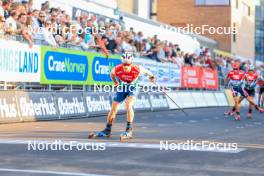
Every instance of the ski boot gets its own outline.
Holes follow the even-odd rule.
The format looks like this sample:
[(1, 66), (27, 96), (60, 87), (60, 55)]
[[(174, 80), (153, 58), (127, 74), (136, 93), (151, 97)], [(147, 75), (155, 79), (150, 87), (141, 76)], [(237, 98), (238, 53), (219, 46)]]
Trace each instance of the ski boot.
[(90, 133), (88, 137), (88, 139), (104, 138), (110, 138), (111, 136), (111, 132), (109, 131), (104, 130), (99, 132), (94, 133)]

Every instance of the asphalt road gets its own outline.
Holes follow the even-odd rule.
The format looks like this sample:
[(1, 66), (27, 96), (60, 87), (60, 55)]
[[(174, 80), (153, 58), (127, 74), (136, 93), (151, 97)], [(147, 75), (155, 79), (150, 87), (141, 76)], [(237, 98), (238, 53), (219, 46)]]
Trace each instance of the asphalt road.
[[(15, 176), (19, 175), (24, 176), (32, 175), (49, 176), (62, 175), (81, 176), (115, 175), (138, 176), (144, 175), (151, 176), (165, 176), (170, 175), (183, 176), (187, 175), (198, 176), (247, 176), (260, 175), (264, 176), (264, 115), (257, 112), (256, 111), (252, 120), (245, 118), (246, 110), (242, 109), (242, 121), (238, 122), (234, 121), (233, 118), (227, 118), (222, 115), (226, 108), (205, 108), (201, 109), (190, 109), (186, 111), (191, 115), (187, 117), (179, 111), (170, 111), (143, 113), (136, 113), (136, 117), (134, 126), (135, 138), (126, 142), (119, 142), (119, 135), (125, 128), (125, 115), (119, 115), (113, 127), (113, 135), (111, 139), (89, 140), (87, 138), (89, 132), (100, 130), (105, 127), (105, 117), (100, 117), (69, 120), (26, 123), (10, 124), (4, 124), (0, 125), (0, 176)], [(52, 150), (51, 147), (44, 151), (43, 146), (55, 142), (59, 143), (56, 147), (74, 143), (83, 146), (88, 144), (95, 146), (93, 151), (84, 149), (80, 150), (73, 147), (71, 151), (63, 149)], [(237, 149), (231, 148), (206, 148), (197, 147), (191, 148), (191, 144), (199, 144), (205, 141), (213, 146), (218, 143), (224, 144), (228, 146), (232, 145), (237, 147)], [(161, 141), (164, 145), (166, 141), (170, 144), (171, 148), (159, 150)], [(175, 148), (176, 145), (180, 146), (180, 144), (186, 144), (187, 148)], [(34, 142), (39, 144), (40, 148), (32, 149)]]

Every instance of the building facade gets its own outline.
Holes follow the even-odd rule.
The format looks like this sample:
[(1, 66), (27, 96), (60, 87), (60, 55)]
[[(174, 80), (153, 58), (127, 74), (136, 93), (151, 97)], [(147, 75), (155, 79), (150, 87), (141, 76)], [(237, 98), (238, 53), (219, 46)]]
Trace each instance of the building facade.
[(156, 17), (156, 1), (158, 0), (116, 0), (118, 6), (120, 10), (128, 13), (132, 13), (142, 18), (149, 19), (155, 19)]
[(256, 7), (256, 33), (255, 38), (256, 44), (256, 62), (259, 64), (263, 64), (264, 60), (264, 0), (260, 0), (259, 4)]
[(157, 20), (163, 22), (170, 24), (177, 27), (187, 27), (192, 32), (201, 34), (217, 41), (219, 49), (233, 54), (242, 59), (255, 59), (255, 2), (252, 0), (181, 0), (157, 0)]

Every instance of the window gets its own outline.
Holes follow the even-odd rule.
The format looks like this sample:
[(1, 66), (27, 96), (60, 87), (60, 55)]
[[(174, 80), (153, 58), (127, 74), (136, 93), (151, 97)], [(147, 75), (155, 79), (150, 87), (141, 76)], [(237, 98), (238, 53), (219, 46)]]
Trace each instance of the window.
[(230, 5), (230, 0), (195, 0), (196, 2), (195, 1), (196, 5), (200, 6), (199, 5), (201, 6), (206, 5), (210, 6), (211, 5)]
[(242, 12), (244, 16), (250, 16), (251, 14), (250, 10), (250, 6), (244, 3), (242, 3)]
[[(236, 33), (234, 31), (233, 36), (233, 41), (235, 44), (236, 40)], [(236, 26), (236, 23), (233, 23), (233, 27), (235, 30)]]
[(238, 10), (239, 6), (239, 0), (236, 0), (236, 7)]

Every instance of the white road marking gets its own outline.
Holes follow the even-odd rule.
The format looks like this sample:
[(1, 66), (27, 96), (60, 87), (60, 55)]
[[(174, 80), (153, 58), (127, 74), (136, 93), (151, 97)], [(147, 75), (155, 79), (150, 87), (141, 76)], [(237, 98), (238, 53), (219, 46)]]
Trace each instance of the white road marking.
[(0, 168), (0, 172), (9, 172), (24, 173), (41, 174), (46, 174), (57, 175), (61, 175), (78, 176), (108, 176), (106, 175), (91, 174), (87, 173), (80, 173), (74, 172), (76, 173), (70, 172), (62, 172), (42, 170), (35, 170), (19, 169), (4, 168)]
[[(85, 142), (81, 141), (78, 141), (78, 144), (83, 145), (87, 144), (87, 143), (91, 144), (92, 142), (94, 145), (99, 144), (97, 145), (105, 144), (106, 148), (108, 147), (111, 148), (133, 148), (152, 149), (159, 149), (159, 151), (161, 146), (160, 144), (140, 143), (135, 143), (115, 142), (97, 142), (89, 141)], [(204, 146), (203, 148), (198, 146), (192, 147), (194, 146), (190, 144), (186, 145), (188, 144), (184, 145), (188, 147), (184, 148), (180, 148), (175, 150), (177, 151), (181, 151), (182, 150), (187, 151), (191, 151), (210, 152), (231, 153), (239, 153), (246, 150), (246, 148), (237, 148), (236, 150), (232, 149), (218, 148), (211, 148)], [(15, 145), (20, 144), (28, 145), (30, 143), (34, 142), (42, 144), (48, 144), (56, 142), (56, 140), (48, 140), (36, 140), (32, 141), (28, 140), (0, 140), (0, 144), (11, 144)], [(59, 140), (61, 142), (58, 144), (63, 145), (68, 144), (73, 141)]]

